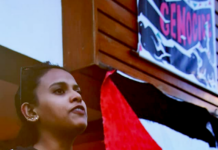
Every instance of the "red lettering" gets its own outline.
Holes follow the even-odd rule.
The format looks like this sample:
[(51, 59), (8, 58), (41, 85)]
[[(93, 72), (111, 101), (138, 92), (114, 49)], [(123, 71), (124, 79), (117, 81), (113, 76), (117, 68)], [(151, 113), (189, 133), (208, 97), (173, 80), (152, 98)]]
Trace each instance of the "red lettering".
[(187, 30), (186, 28), (187, 35), (187, 39), (189, 44), (191, 44), (192, 38), (192, 30), (191, 17), (190, 12), (187, 12), (186, 20), (186, 24)]
[[(160, 25), (161, 29), (165, 36), (168, 36), (169, 32), (169, 24), (166, 24), (166, 26), (162, 19), (161, 16), (159, 20), (160, 20)], [(165, 11), (167, 16), (169, 13), (169, 9), (166, 3), (165, 2), (161, 4), (160, 10), (163, 15), (165, 14)]]
[[(169, 36), (173, 39), (177, 39), (177, 42), (183, 45), (184, 47), (188, 42), (188, 45), (193, 43), (194, 42), (200, 41), (205, 38), (206, 32), (208, 29), (208, 34), (210, 39), (212, 35), (211, 14), (201, 14), (203, 13), (196, 11), (198, 12), (187, 10), (186, 11), (186, 7), (182, 7), (181, 5), (177, 5), (176, 3), (171, 3), (169, 8), (168, 3), (164, 2), (162, 4), (161, 2), (160, 10), (162, 14), (165, 18), (169, 18), (170, 16), (170, 23), (165, 23), (163, 19), (161, 17), (159, 18), (161, 31), (165, 36)], [(206, 22), (208, 23), (207, 30), (206, 29)]]
[(196, 29), (197, 21), (197, 16), (195, 12), (193, 15), (193, 40), (196, 41), (197, 39), (198, 30)]
[[(182, 17), (181, 14), (181, 10), (180, 5), (177, 5), (177, 37), (178, 35), (177, 39), (178, 37), (178, 42), (181, 43), (182, 43), (181, 36), (181, 35), (186, 36), (185, 31), (185, 7), (182, 8)], [(183, 39), (183, 43), (184, 45), (186, 44), (186, 40)]]
[(205, 21), (205, 16), (206, 15), (202, 14), (202, 40), (205, 36), (205, 23), (206, 19)]
[(201, 18), (199, 14), (198, 16), (198, 40), (201, 41), (201, 32), (202, 30), (201, 27), (202, 29), (201, 24)]
[(171, 5), (171, 37), (175, 39), (176, 39), (176, 33), (174, 31), (174, 26), (176, 25), (176, 21), (174, 17), (174, 15), (176, 11), (176, 4), (174, 3), (172, 4)]
[(211, 30), (210, 18), (211, 18), (210, 14), (207, 14), (206, 18), (207, 18), (208, 25), (209, 37), (213, 36), (212, 35)]

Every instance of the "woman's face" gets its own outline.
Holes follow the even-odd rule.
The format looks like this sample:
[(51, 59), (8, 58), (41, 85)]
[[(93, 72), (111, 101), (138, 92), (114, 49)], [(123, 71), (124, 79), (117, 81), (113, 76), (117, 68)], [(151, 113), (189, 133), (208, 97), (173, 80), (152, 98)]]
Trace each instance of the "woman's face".
[(87, 124), (87, 109), (85, 104), (82, 98), (80, 93), (80, 89), (75, 80), (71, 74), (63, 70), (59, 69), (51, 69), (40, 78), (39, 83), (36, 89), (36, 93), (39, 104), (36, 108), (36, 111), (39, 117), (39, 127), (44, 128), (51, 130), (55, 130), (74, 131), (82, 132), (86, 128)]

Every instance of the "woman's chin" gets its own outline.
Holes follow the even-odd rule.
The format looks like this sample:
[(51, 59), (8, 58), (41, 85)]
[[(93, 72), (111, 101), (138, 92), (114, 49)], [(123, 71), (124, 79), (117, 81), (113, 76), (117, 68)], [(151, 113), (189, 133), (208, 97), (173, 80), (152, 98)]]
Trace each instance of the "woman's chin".
[(74, 127), (75, 127), (79, 130), (85, 131), (84, 130), (86, 129), (88, 122), (87, 124), (87, 119), (80, 119), (75, 122), (74, 123)]
[(75, 128), (76, 128), (76, 132), (77, 130), (79, 135), (80, 134), (84, 132), (87, 127), (87, 122), (82, 122), (78, 123), (75, 127), (74, 125), (74, 130), (75, 132)]

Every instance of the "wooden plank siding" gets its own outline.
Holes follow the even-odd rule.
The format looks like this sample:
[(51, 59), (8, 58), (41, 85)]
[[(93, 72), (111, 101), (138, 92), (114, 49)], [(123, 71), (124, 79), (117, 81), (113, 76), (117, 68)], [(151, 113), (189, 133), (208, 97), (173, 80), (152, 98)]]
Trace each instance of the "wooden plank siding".
[(123, 71), (125, 73), (129, 74), (134, 77), (148, 82), (151, 83), (159, 89), (166, 93), (168, 93), (171, 95), (181, 99), (186, 100), (186, 101), (197, 105), (203, 107), (207, 108), (209, 112), (213, 113), (214, 111), (217, 107), (196, 97), (186, 93), (178, 89), (168, 85), (168, 84), (161, 81), (149, 75), (145, 74), (145, 73), (135, 69), (132, 67), (118, 60), (113, 58), (102, 52), (99, 55), (99, 59), (100, 61), (113, 67)]
[[(218, 96), (200, 87), (157, 66), (145, 60), (143, 60), (131, 54), (131, 50), (137, 48), (137, 17), (136, 0), (96, 0), (97, 13), (96, 14), (98, 22), (98, 31), (97, 36), (98, 50), (98, 62), (106, 64), (125, 72), (131, 75), (147, 81), (153, 84), (160, 89), (165, 92), (169, 94), (185, 100), (203, 107), (207, 107), (210, 112), (213, 112), (218, 106)], [(216, 6), (216, 11), (218, 12), (218, 8)], [(218, 13), (216, 13), (215, 12), (217, 18)], [(218, 46), (218, 40), (216, 44)], [(216, 3), (217, 6), (217, 0)]]
[[(214, 112), (218, 107), (218, 97), (212, 93), (165, 70), (147, 61), (134, 56), (131, 52), (132, 49), (136, 49), (138, 40), (137, 31), (137, 13), (136, 0), (66, 0), (62, 0), (63, 32), (64, 66), (70, 70), (81, 87), (84, 99), (88, 107), (100, 111), (100, 88), (105, 74), (105, 70), (97, 68), (102, 64), (107, 65), (120, 70), (135, 77), (146, 81), (154, 85), (159, 89), (166, 93), (202, 107), (206, 107), (210, 112)], [(74, 147), (75, 150), (86, 149), (94, 149), (101, 150), (105, 149), (102, 123), (101, 119), (97, 121), (90, 122), (86, 131), (76, 139)], [(216, 22), (215, 24), (217, 33), (218, 31), (218, 1), (215, 1), (215, 10)], [(216, 45), (218, 48), (218, 33), (216, 35)]]
[(93, 29), (95, 24), (95, 20), (93, 19), (94, 13), (94, 0), (62, 0), (62, 14), (63, 36), (63, 53), (64, 67), (71, 71), (77, 70), (85, 67), (93, 65), (95, 61), (94, 53), (95, 51), (95, 40), (94, 42), (95, 36)]
[(110, 0), (97, 0), (97, 5), (99, 10), (100, 10), (107, 15), (111, 17), (111, 19), (115, 19), (118, 22), (124, 26), (128, 27), (131, 30), (137, 31), (137, 21), (135, 15), (131, 13), (121, 6), (120, 6), (116, 3)]
[(102, 119), (98, 119), (100, 120), (97, 120), (89, 122), (87, 127), (84, 133), (78, 136), (74, 142), (74, 146), (86, 143), (98, 141), (102, 141), (104, 140), (103, 129)]

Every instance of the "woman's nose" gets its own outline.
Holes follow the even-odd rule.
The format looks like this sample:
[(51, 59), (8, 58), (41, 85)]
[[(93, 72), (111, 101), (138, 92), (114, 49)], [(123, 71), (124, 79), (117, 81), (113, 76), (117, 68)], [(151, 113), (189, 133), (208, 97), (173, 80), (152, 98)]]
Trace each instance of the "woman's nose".
[(71, 92), (70, 100), (71, 104), (73, 102), (81, 102), (82, 100), (82, 99), (81, 95), (77, 92), (73, 90)]

